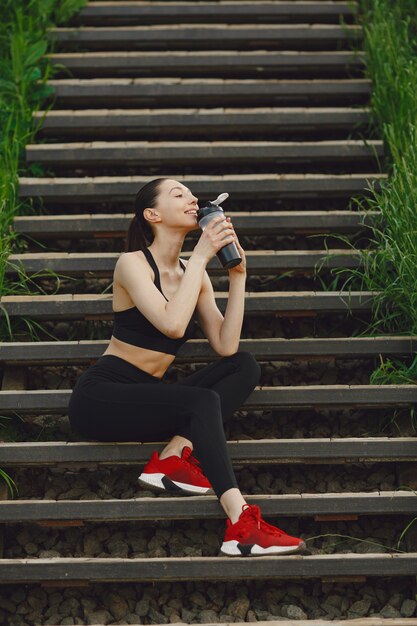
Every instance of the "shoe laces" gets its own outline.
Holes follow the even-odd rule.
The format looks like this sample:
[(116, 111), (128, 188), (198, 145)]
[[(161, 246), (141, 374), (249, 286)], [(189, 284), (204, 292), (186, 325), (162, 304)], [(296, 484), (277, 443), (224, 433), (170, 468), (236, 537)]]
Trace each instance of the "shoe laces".
[(185, 446), (182, 453), (181, 459), (186, 463), (190, 465), (190, 470), (200, 475), (203, 475), (203, 471), (200, 467), (200, 463), (196, 457), (192, 455), (192, 450), (187, 446)]
[(266, 521), (262, 519), (261, 514), (260, 507), (257, 505), (251, 505), (247, 504), (242, 506), (243, 515), (241, 516), (240, 521), (245, 525), (252, 525), (255, 520), (257, 528), (269, 533), (272, 534), (282, 536), (287, 534), (277, 527), (267, 523)]

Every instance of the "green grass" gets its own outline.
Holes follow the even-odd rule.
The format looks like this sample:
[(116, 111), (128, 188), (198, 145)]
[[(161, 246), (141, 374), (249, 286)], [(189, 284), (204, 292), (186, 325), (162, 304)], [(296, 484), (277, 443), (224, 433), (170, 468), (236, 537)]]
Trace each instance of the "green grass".
[[(362, 21), (364, 29), (368, 75), (373, 79), (372, 109), (379, 126), (390, 166), (389, 179), (384, 183), (380, 192), (374, 192), (367, 206), (381, 211), (381, 222), (374, 227), (372, 240), (377, 253), (365, 257), (363, 281), (367, 288), (381, 291), (375, 306), (373, 327), (377, 330), (381, 328), (390, 332), (417, 334), (417, 99), (416, 95), (417, 73), (417, 19), (414, 1), (362, 0)], [(372, 376), (372, 383), (404, 383), (417, 382), (416, 359), (408, 367), (402, 360), (384, 360)]]
[(367, 57), (367, 74), (373, 83), (371, 106), (383, 140), (389, 166), (389, 178), (383, 182), (380, 191), (373, 190), (370, 199), (357, 201), (361, 208), (381, 211), (381, 220), (372, 228), (372, 246), (376, 252), (363, 255), (363, 268), (360, 273), (364, 288), (381, 292), (375, 303), (374, 329), (383, 329), (392, 332), (417, 333), (417, 122), (417, 100), (416, 95), (417, 73), (417, 49), (415, 39), (417, 19), (410, 0), (361, 0), (361, 20), (364, 31), (364, 47)]
[[(364, 211), (380, 211), (380, 216), (367, 231), (370, 237), (369, 249), (360, 252), (360, 267), (353, 270), (335, 270), (336, 277), (343, 278), (343, 285), (337, 280), (337, 288), (360, 289), (378, 292), (373, 302), (372, 321), (364, 334), (371, 335), (389, 333), (417, 335), (417, 98), (416, 94), (417, 76), (417, 14), (414, 0), (359, 0), (360, 10), (358, 20), (364, 31), (363, 48), (366, 54), (366, 77), (372, 81), (371, 114), (379, 137), (383, 138), (385, 154), (384, 165), (389, 178), (382, 182), (379, 190), (370, 184), (368, 194), (352, 199), (351, 206)], [(403, 360), (383, 360), (372, 376), (371, 383), (417, 383), (417, 362), (415, 358), (411, 364)], [(350, 245), (346, 237), (340, 236), (344, 242)]]
[[(45, 54), (53, 49), (47, 39), (47, 30), (51, 27), (65, 22), (85, 4), (85, 0), (4, 0), (2, 4), (2, 12), (0, 24), (0, 122), (1, 126), (0, 143), (0, 295), (39, 293), (39, 288), (32, 278), (19, 269), (16, 278), (11, 280), (6, 275), (7, 258), (11, 252), (24, 248), (17, 235), (12, 231), (11, 227), (15, 214), (32, 212), (31, 203), (20, 203), (18, 195), (18, 176), (30, 172), (24, 165), (24, 146), (33, 139), (37, 129), (32, 121), (32, 113), (40, 108), (46, 97), (52, 93), (46, 82), (53, 74), (54, 70)], [(0, 312), (0, 340), (13, 338), (12, 326), (4, 310)], [(12, 495), (17, 486), (7, 473), (0, 469), (0, 480), (4, 480)], [(29, 319), (28, 330), (32, 336), (35, 330)], [(4, 418), (0, 418), (0, 426), (5, 429)]]
[(19, 247), (18, 236), (10, 229), (15, 214), (32, 211), (30, 203), (20, 203), (18, 196), (18, 175), (27, 173), (24, 163), (24, 149), (26, 144), (32, 141), (37, 129), (32, 121), (32, 112), (39, 109), (47, 96), (52, 94), (46, 82), (53, 75), (53, 68), (45, 56), (46, 52), (51, 50), (51, 45), (47, 41), (47, 30), (52, 26), (66, 21), (71, 15), (85, 4), (85, 0), (13, 0), (6, 0), (2, 5), (2, 19), (0, 24), (0, 120), (2, 131), (0, 140), (0, 294), (21, 293), (33, 293), (33, 283), (20, 272), (18, 282), (11, 283), (6, 277), (5, 271), (7, 259), (13, 247), (16, 251)]

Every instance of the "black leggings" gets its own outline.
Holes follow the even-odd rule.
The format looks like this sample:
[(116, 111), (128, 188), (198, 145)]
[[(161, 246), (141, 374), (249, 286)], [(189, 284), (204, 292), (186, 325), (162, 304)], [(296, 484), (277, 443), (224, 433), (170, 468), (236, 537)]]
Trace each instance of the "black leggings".
[(182, 435), (191, 441), (202, 468), (218, 498), (228, 489), (238, 486), (227, 448), (223, 425), (250, 395), (259, 382), (261, 370), (259, 365), (250, 352), (240, 351), (232, 355), (218, 359), (176, 383), (167, 384), (162, 380), (113, 355), (103, 355), (79, 377), (70, 398), (69, 417), (71, 428), (84, 437), (101, 441), (164, 441), (175, 435)]

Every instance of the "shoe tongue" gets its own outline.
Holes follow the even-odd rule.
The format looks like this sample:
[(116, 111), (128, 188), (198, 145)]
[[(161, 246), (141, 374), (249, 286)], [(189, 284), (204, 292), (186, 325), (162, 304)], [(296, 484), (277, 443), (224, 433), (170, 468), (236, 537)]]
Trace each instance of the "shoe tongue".
[(246, 503), (247, 504), (242, 505), (242, 511), (241, 515), (246, 516), (250, 516), (255, 514), (258, 512), (258, 508), (260, 508), (256, 505), (250, 505)]

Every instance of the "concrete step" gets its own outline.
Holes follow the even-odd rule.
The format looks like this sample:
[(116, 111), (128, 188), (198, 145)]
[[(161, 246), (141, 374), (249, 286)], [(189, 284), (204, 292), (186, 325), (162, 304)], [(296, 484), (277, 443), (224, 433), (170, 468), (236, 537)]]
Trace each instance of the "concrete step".
[(125, 109), (60, 110), (40, 111), (33, 113), (34, 123), (40, 126), (41, 137), (110, 137), (121, 138), (153, 136), (160, 139), (172, 136), (177, 136), (183, 139), (198, 134), (209, 133), (210, 138), (217, 133), (222, 137), (236, 133), (244, 134), (246, 138), (261, 133), (267, 133), (274, 137), (280, 133), (292, 133), (297, 136), (303, 133), (333, 133), (337, 131), (365, 131), (371, 125), (371, 118), (368, 109), (361, 107), (356, 108), (342, 107), (308, 107), (304, 108), (256, 107), (249, 109), (220, 108), (214, 109), (143, 109)]
[(245, 141), (240, 141), (119, 141), (104, 141), (38, 144), (30, 144), (26, 146), (26, 162), (35, 162), (62, 167), (88, 167), (96, 165), (110, 165), (116, 167), (128, 165), (151, 165), (161, 167), (173, 167), (178, 164), (187, 165), (219, 165), (224, 164), (237, 166), (254, 162), (268, 166), (283, 163), (306, 164), (329, 163), (337, 165), (345, 163), (361, 161), (367, 163), (383, 157), (384, 153), (383, 142), (379, 140), (365, 140), (301, 141)]
[(66, 27), (53, 28), (48, 33), (48, 40), (55, 42), (57, 49), (72, 49), (81, 47), (85, 50), (184, 50), (266, 49), (285, 49), (307, 50), (316, 49), (321, 50), (347, 48), (353, 40), (356, 44), (362, 38), (362, 29), (359, 25), (313, 24), (231, 24), (223, 23), (209, 24), (199, 23), (189, 24), (176, 23), (168, 25), (106, 26), (70, 28)]
[(317, 578), (325, 577), (340, 578), (347, 576), (368, 576), (375, 577), (414, 576), (417, 568), (417, 553), (403, 553), (331, 554), (306, 556), (300, 555), (235, 557), (172, 557), (166, 558), (68, 557), (9, 559), (0, 559), (0, 582), (9, 584), (24, 583), (41, 583), (47, 581), (84, 581), (100, 583), (110, 582), (165, 581), (205, 580), (226, 581), (246, 579), (264, 579)]
[[(242, 234), (269, 234), (273, 233), (298, 234), (307, 234), (316, 233), (327, 234), (331, 232), (342, 233), (350, 233), (362, 230), (371, 224), (380, 214), (376, 211), (363, 212), (359, 211), (334, 211), (330, 210), (316, 211), (312, 210), (300, 211), (270, 211), (243, 212), (233, 211), (228, 214), (232, 217), (234, 227)], [(39, 240), (59, 238), (124, 238), (133, 214), (95, 214), (18, 216), (14, 218), (13, 229), (20, 234)]]
[[(377, 190), (379, 181), (387, 178), (387, 174), (371, 173), (345, 174), (341, 175), (331, 174), (277, 174), (261, 173), (257, 174), (197, 175), (192, 174), (185, 176), (162, 172), (158, 175), (176, 179), (186, 184), (200, 197), (214, 198), (220, 193), (227, 191), (233, 199), (247, 199), (324, 198), (349, 198), (354, 194), (364, 193), (369, 187), (369, 183), (374, 182)], [(48, 178), (20, 177), (19, 192), (20, 198), (35, 197), (42, 197), (45, 203), (57, 202), (64, 204), (105, 202), (110, 203), (129, 203), (130, 207), (139, 188), (150, 180), (147, 176), (94, 176), (78, 178), (74, 177), (52, 177)]]
[(46, 84), (53, 89), (55, 106), (78, 108), (88, 106), (101, 107), (151, 107), (155, 108), (188, 106), (192, 101), (193, 107), (208, 106), (222, 107), (227, 106), (243, 107), (256, 106), (300, 105), (311, 106), (324, 104), (328, 106), (341, 105), (345, 107), (354, 104), (367, 104), (371, 90), (371, 82), (366, 78), (344, 79), (300, 79), (294, 80), (264, 78), (263, 80), (249, 79), (177, 78), (131, 78), (59, 79), (49, 80)]
[[(417, 460), (417, 437), (361, 437), (357, 438), (260, 439), (253, 440), (227, 441), (227, 447), (234, 465), (261, 464), (324, 464), (406, 462)], [(0, 461), (3, 467), (39, 467), (76, 468), (141, 464), (147, 463), (153, 450), (162, 451), (166, 443), (110, 442), (99, 442), (35, 441), (33, 442), (0, 442)]]
[[(333, 312), (346, 313), (356, 311), (369, 312), (378, 292), (356, 291), (345, 292), (315, 291), (277, 291), (269, 292), (245, 293), (245, 315), (256, 315), (275, 314), (285, 316), (316, 313)], [(17, 295), (0, 297), (0, 315), (7, 315), (11, 317), (28, 316), (33, 319), (112, 319), (112, 294), (74, 294), (21, 296)], [(221, 313), (225, 312), (229, 296), (229, 292), (214, 292), (216, 303)]]
[[(310, 358), (328, 360), (329, 358), (342, 359), (373, 358), (382, 355), (386, 356), (413, 355), (417, 350), (417, 336), (377, 336), (373, 337), (310, 338), (292, 339), (273, 338), (257, 339), (240, 339), (239, 350), (251, 352), (257, 360), (304, 360)], [(108, 340), (83, 340), (79, 341), (0, 342), (0, 361), (6, 365), (55, 364), (71, 364), (86, 363), (98, 359), (103, 353), (108, 344)], [(176, 363), (190, 362), (210, 362), (219, 358), (205, 339), (193, 339), (182, 346), (176, 356)]]
[[(300, 250), (280, 251), (274, 250), (246, 251), (247, 273), (258, 275), (284, 272), (290, 270), (319, 271), (323, 269), (340, 268), (354, 268), (360, 265), (360, 251), (344, 249), (333, 249), (329, 250)], [(6, 266), (6, 274), (12, 275), (18, 273), (22, 269), (29, 274), (51, 270), (71, 275), (78, 275), (95, 273), (103, 275), (109, 275), (113, 273), (116, 262), (120, 255), (119, 253), (105, 253), (95, 252), (89, 253), (44, 252), (40, 253), (9, 254)], [(224, 271), (217, 259), (213, 257), (206, 266), (209, 273), (218, 274), (223, 274)], [(192, 253), (183, 253), (183, 258), (188, 259)]]
[(98, 2), (93, 1), (79, 11), (71, 22), (75, 25), (89, 25), (158, 24), (178, 23), (179, 16), (182, 23), (190, 23), (203, 21), (209, 23), (224, 21), (231, 23), (254, 23), (263, 22), (268, 23), (305, 22), (338, 23), (341, 17), (348, 23), (357, 11), (356, 3), (333, 1), (307, 1), (288, 2), (283, 1), (227, 2), (196, 2), (192, 1), (180, 2), (154, 2), (128, 1)]
[[(334, 408), (349, 407), (381, 407), (379, 408), (408, 406), (417, 402), (417, 385), (410, 384), (392, 385), (309, 385), (303, 386), (257, 387), (241, 406), (243, 410), (264, 410), (288, 408), (290, 409), (328, 407)], [(18, 390), (0, 391), (0, 409), (6, 413), (15, 412), (22, 413), (26, 412), (35, 413), (65, 413), (67, 409), (71, 391), (67, 389), (57, 390)]]
[[(14, 501), (0, 501), (0, 523), (27, 523), (55, 521), (112, 522), (156, 520), (203, 519), (224, 519), (224, 512), (215, 496), (192, 496), (187, 498), (181, 497), (160, 498), (142, 497), (131, 499), (75, 500), (21, 499)], [(417, 494), (406, 490), (381, 492), (349, 492), (320, 494), (310, 493), (275, 495), (243, 495), (248, 503), (260, 506), (264, 517), (274, 516), (285, 517), (347, 517), (355, 520), (364, 515), (414, 515), (417, 511)]]
[(194, 76), (198, 77), (209, 76), (215, 77), (240, 76), (244, 78), (264, 76), (288, 76), (295, 77), (313, 76), (317, 78), (321, 76), (349, 76), (362, 74), (365, 66), (364, 53), (347, 51), (250, 51), (196, 51), (162, 51), (157, 52), (129, 51), (58, 53), (49, 55), (50, 62), (65, 67), (60, 74), (67, 78), (69, 72), (72, 77), (101, 77), (178, 76)]

